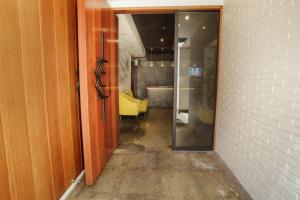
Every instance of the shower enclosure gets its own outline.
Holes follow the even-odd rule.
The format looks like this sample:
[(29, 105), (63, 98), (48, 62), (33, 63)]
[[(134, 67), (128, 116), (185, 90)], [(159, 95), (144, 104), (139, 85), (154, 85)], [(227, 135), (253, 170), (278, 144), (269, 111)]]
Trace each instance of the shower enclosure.
[(178, 150), (212, 150), (213, 146), (213, 139), (216, 98), (217, 72), (218, 58), (219, 11), (207, 12), (177, 12), (175, 22), (175, 73), (174, 107), (173, 126), (173, 149)]

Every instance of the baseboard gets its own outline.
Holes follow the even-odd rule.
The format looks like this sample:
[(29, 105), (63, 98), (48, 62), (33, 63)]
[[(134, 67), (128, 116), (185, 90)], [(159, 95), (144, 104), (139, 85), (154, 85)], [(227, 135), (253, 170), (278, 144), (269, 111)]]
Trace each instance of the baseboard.
[(84, 169), (74, 181), (73, 179), (73, 183), (71, 185), (61, 197), (60, 200), (67, 200), (71, 193), (78, 187), (79, 183), (83, 181), (84, 180), (84, 176), (85, 172)]

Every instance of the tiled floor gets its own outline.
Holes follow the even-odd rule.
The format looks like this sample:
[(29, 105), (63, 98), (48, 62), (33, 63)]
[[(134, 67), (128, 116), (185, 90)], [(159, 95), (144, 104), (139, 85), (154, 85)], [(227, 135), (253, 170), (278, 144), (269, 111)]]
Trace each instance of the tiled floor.
[(221, 199), (228, 200), (243, 200), (250, 199), (231, 173), (219, 158), (212, 152), (175, 152), (170, 149), (172, 124), (172, 109), (151, 109), (148, 114), (148, 119), (139, 121), (127, 119), (121, 122), (121, 142), (120, 147), (116, 150), (96, 183), (93, 187), (84, 187), (73, 195), (73, 200), (86, 200), (90, 199), (105, 200), (217, 200)]

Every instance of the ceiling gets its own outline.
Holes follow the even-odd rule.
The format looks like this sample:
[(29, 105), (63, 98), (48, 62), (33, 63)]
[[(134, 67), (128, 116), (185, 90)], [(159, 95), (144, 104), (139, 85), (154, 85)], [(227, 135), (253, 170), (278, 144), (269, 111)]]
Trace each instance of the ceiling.
[(109, 3), (111, 7), (116, 8), (135, 7), (152, 7), (171, 6), (218, 6), (223, 5), (223, 0), (108, 0), (108, 4)]
[(132, 16), (135, 23), (141, 39), (146, 50), (146, 53), (149, 54), (151, 53), (151, 48), (153, 48), (152, 53), (155, 54), (161, 54), (163, 49), (164, 54), (173, 54), (174, 42), (175, 20), (174, 14), (133, 14)]
[[(174, 60), (174, 46), (175, 18), (174, 14), (118, 14), (119, 22), (119, 48), (127, 51), (134, 57), (146, 57), (150, 60)], [(203, 12), (199, 13), (195, 12), (180, 12), (177, 25), (178, 29), (179, 38), (186, 38), (183, 48), (189, 48), (191, 43), (191, 37), (196, 38), (198, 42), (200, 42), (202, 46), (207, 45), (216, 37), (213, 33), (217, 33), (218, 24), (215, 12)], [(184, 19), (188, 14), (189, 20)], [(164, 41), (160, 41), (162, 37)], [(151, 55), (151, 47), (152, 48), (152, 54)]]

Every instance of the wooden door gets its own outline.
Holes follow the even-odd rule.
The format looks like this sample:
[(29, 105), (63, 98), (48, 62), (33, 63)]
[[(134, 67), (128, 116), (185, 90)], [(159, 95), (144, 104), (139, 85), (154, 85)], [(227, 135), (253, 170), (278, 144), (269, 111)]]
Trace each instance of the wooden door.
[[(117, 19), (105, 0), (87, 1), (89, 0), (78, 0), (78, 35), (79, 57), (80, 89), (82, 128), (86, 182), (89, 186), (93, 184), (108, 160), (118, 143), (118, 91), (118, 64), (117, 57), (118, 51), (116, 43), (117, 39)], [(99, 99), (99, 95), (95, 89), (96, 79), (95, 72), (97, 60), (102, 57), (109, 62), (103, 64), (105, 73), (101, 79), (105, 86), (104, 92), (107, 97), (105, 100)], [(102, 41), (102, 33), (104, 39)], [(104, 48), (102, 52), (102, 44)]]

